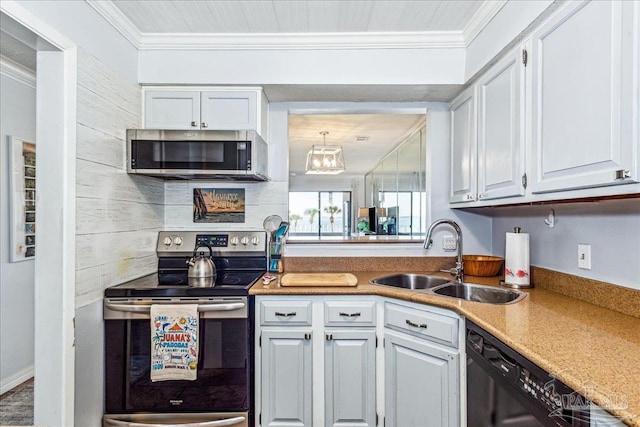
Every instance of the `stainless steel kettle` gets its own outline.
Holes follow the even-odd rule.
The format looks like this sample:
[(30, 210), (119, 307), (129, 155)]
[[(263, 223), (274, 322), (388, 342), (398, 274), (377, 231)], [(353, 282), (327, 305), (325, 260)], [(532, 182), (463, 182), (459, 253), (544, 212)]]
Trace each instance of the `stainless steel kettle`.
[[(213, 254), (212, 249), (208, 244), (197, 244), (194, 250), (193, 256), (186, 262), (189, 266), (188, 271), (188, 282), (189, 286), (198, 287), (211, 287), (215, 285), (216, 275), (217, 277), (216, 269), (212, 259)], [(209, 255), (207, 258), (202, 251), (198, 256), (198, 248), (205, 247), (209, 249)]]

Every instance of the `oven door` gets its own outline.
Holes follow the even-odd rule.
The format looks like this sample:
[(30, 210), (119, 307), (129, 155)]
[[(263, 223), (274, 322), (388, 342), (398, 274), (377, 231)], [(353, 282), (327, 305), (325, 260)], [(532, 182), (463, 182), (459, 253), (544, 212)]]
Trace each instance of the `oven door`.
[[(248, 297), (219, 297), (198, 299), (182, 298), (176, 301), (166, 298), (129, 300), (124, 298), (105, 298), (105, 316), (106, 413), (160, 412), (249, 412), (251, 405), (252, 381), (252, 366), (251, 341), (253, 337)], [(199, 358), (196, 381), (179, 380), (152, 382), (150, 378), (151, 344), (149, 308), (156, 303), (199, 303)]]

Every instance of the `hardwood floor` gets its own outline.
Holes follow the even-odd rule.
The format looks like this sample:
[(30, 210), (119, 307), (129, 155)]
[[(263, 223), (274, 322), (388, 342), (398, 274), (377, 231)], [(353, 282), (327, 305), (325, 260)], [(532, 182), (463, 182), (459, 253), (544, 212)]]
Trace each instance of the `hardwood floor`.
[(33, 398), (34, 380), (32, 378), (0, 396), (0, 425), (5, 426), (28, 426), (33, 425)]

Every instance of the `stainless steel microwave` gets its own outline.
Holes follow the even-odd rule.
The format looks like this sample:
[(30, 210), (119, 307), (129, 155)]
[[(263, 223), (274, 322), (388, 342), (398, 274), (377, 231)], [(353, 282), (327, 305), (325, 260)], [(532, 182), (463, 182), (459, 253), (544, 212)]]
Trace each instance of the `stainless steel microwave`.
[(168, 179), (196, 179), (254, 181), (268, 181), (267, 164), (268, 147), (264, 140), (254, 131), (198, 130), (172, 130), (128, 129), (126, 133), (127, 139), (127, 173), (145, 175)]

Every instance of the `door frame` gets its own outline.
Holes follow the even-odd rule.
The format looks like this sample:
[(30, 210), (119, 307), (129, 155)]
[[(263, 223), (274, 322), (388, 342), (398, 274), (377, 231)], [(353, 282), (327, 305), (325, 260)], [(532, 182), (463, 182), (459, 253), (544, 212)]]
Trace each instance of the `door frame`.
[(36, 201), (40, 208), (36, 211), (38, 252), (35, 262), (35, 318), (34, 367), (35, 375), (34, 398), (34, 424), (54, 426), (74, 425), (75, 350), (74, 343), (75, 289), (75, 179), (76, 133), (77, 47), (71, 40), (12, 0), (5, 0), (0, 5), (0, 11), (52, 45), (53, 49), (37, 51), (36, 120), (36, 129), (38, 176), (36, 191)]

